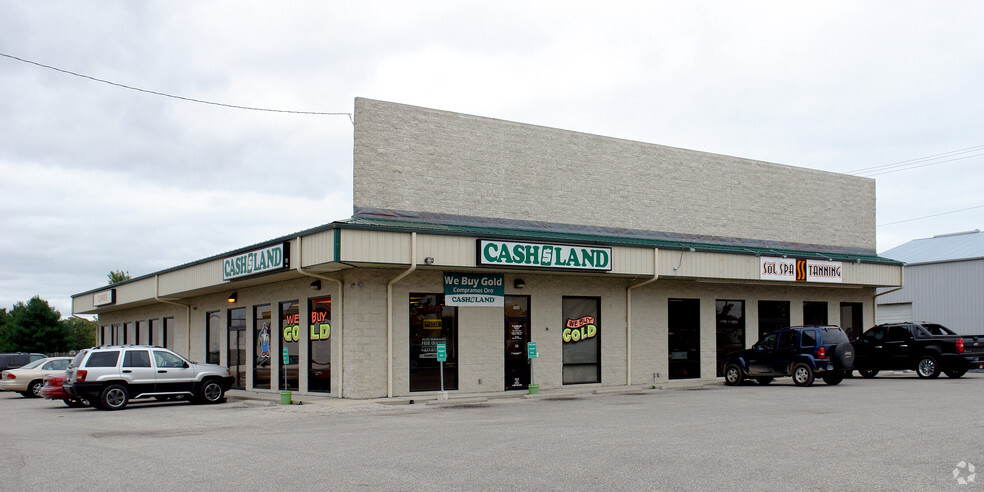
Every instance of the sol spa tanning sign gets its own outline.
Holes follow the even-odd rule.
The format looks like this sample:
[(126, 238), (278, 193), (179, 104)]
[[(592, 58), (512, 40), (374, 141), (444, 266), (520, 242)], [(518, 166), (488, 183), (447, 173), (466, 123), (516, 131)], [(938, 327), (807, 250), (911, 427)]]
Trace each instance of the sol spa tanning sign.
[(786, 258), (760, 257), (760, 279), (766, 280), (835, 283), (841, 283), (843, 278), (843, 267), (842, 262)]
[(563, 245), (489, 240), (479, 239), (477, 264), (485, 266), (520, 267), (555, 269), (566, 269), (600, 271), (611, 271), (611, 247)]
[(223, 259), (223, 280), (228, 280), (289, 268), (289, 242), (279, 244), (261, 249), (251, 251)]

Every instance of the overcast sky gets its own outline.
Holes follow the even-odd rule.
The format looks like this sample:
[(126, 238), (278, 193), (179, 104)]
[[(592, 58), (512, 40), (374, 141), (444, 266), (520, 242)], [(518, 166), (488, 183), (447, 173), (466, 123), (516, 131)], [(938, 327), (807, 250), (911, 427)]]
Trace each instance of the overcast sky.
[[(984, 1), (880, 1), (474, 2), (274, 2), (254, 1), (62, 2), (0, 0), (0, 53), (137, 88), (225, 104), (299, 111), (351, 113), (358, 96), (823, 170), (848, 173), (933, 156), (871, 177), (877, 179), (877, 251), (914, 239), (984, 226), (984, 136), (981, 125), (984, 103)], [(0, 308), (40, 295), (67, 316), (71, 314), (70, 295), (106, 285), (109, 270), (124, 269), (135, 277), (352, 216), (352, 124), (347, 116), (286, 114), (233, 109), (136, 92), (0, 56)]]

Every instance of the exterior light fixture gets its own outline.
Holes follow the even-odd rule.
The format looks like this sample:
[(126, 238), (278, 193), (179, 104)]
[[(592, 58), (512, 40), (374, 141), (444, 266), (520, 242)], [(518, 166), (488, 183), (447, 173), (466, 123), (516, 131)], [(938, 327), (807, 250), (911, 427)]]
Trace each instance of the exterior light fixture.
[(514, 288), (519, 289), (521, 289), (525, 287), (525, 281), (522, 279), (518, 278), (514, 280)]
[(315, 280), (310, 283), (310, 286), (311, 290), (317, 291), (321, 290), (322, 285), (320, 280)]
[(233, 303), (237, 302), (238, 298), (238, 292), (232, 292), (234, 293), (230, 294), (227, 300), (229, 303)]
[(433, 265), (435, 260), (434, 259), (433, 257), (425, 257), (424, 262), (427, 265)]

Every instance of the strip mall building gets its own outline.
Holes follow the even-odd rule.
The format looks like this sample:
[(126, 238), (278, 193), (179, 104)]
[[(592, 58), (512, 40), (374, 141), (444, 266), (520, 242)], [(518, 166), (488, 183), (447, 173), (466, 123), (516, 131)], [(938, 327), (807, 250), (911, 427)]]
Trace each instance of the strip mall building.
[(873, 324), (875, 288), (901, 286), (902, 265), (875, 254), (875, 182), (864, 178), (359, 98), (354, 113), (354, 215), (350, 218), (73, 296), (73, 313), (98, 315), (100, 343), (149, 343), (167, 346), (190, 358), (229, 366), (237, 376), (236, 387), (259, 392), (285, 389), (350, 398), (421, 395), (441, 389), (461, 393), (495, 392), (538, 387), (647, 385), (680, 378), (714, 379), (722, 354), (754, 344), (760, 333), (793, 324), (836, 324), (855, 334)]

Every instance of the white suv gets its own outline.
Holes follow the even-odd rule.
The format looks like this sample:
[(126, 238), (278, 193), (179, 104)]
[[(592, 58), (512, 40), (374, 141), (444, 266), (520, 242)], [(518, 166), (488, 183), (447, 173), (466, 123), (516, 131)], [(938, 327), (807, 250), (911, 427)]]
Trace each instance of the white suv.
[(68, 378), (62, 389), (75, 397), (88, 400), (98, 409), (117, 410), (125, 408), (130, 399), (147, 398), (168, 399), (186, 397), (201, 403), (217, 403), (224, 400), (224, 394), (231, 386), (234, 380), (228, 368), (213, 364), (200, 364), (189, 361), (167, 349), (154, 346), (125, 345), (121, 346), (103, 346), (82, 350), (72, 361), (68, 369)]

